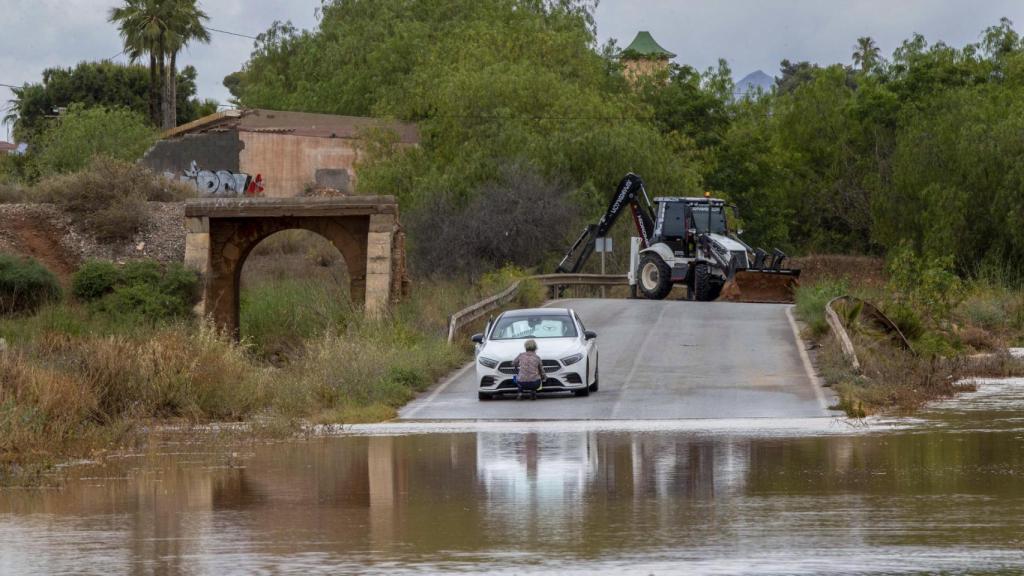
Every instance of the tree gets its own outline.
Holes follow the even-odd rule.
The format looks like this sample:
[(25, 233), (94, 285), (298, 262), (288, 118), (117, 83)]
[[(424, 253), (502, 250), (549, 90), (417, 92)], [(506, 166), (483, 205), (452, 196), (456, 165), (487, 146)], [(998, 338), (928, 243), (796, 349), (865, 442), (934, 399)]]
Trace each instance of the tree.
[(780, 64), (780, 68), (781, 76), (776, 78), (776, 85), (777, 91), (781, 94), (787, 94), (792, 92), (801, 85), (813, 79), (814, 73), (819, 67), (815, 64), (805, 61), (798, 62), (794, 63), (787, 59), (783, 59)]
[[(81, 62), (73, 68), (51, 68), (43, 71), (41, 82), (29, 84), (13, 89), (14, 97), (11, 102), (10, 113), (5, 120), (13, 124), (13, 134), (18, 141), (32, 143), (61, 112), (77, 103), (89, 107), (126, 108), (148, 117), (147, 111), (150, 82), (146, 67), (102, 62)], [(177, 98), (178, 124), (187, 123), (212, 110), (216, 111), (217, 103), (213, 101), (200, 101), (195, 98), (197, 73), (194, 67), (188, 66), (179, 72), (177, 80), (178, 89)]]
[(855, 65), (859, 67), (862, 73), (865, 74), (875, 69), (880, 60), (880, 50), (872, 38), (866, 36), (858, 38), (857, 43), (854, 47), (854, 51), (852, 57)]
[(209, 35), (202, 23), (209, 18), (198, 6), (196, 0), (126, 0), (123, 6), (110, 9), (109, 21), (118, 24), (127, 55), (134, 61), (148, 54), (150, 70), (150, 120), (166, 129), (173, 128), (176, 122), (176, 55), (192, 41), (209, 42)]
[(651, 122), (651, 109), (640, 101), (621, 75), (610, 74), (608, 63), (597, 51), (587, 2), (534, 0), (345, 0), (325, 2), (317, 31), (298, 32), (288, 24), (278, 23), (261, 36), (249, 62), (228, 81), (244, 106), (339, 114), (383, 116), (418, 122), (422, 140), (419, 148), (384, 147), (362, 157), (358, 179), (360, 191), (397, 194), (410, 209), (441, 190), (468, 204), (504, 163), (525, 164), (549, 181), (566, 181), (571, 188), (585, 190), (578, 203), (585, 212), (604, 204), (615, 185), (628, 170), (641, 173), (653, 189), (697, 193), (700, 175), (691, 159), (693, 144), (685, 138), (660, 133)]
[(177, 66), (176, 62), (177, 54), (190, 43), (194, 41), (205, 43), (210, 42), (210, 36), (203, 23), (209, 19), (206, 13), (198, 7), (196, 0), (164, 0), (169, 12), (165, 46), (169, 60), (164, 81), (163, 106), (163, 126), (164, 130), (176, 127), (177, 113)]
[(149, 59), (149, 119), (155, 125), (161, 125), (161, 119), (164, 43), (164, 31), (166, 27), (161, 0), (126, 0), (123, 6), (110, 9), (108, 20), (118, 25), (126, 54), (134, 63), (146, 55)]

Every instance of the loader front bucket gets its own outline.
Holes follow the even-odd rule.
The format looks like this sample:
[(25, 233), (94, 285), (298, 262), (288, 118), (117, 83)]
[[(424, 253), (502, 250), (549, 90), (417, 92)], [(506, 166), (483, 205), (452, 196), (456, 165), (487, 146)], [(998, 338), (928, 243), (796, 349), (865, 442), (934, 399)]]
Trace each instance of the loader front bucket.
[(764, 303), (793, 303), (795, 289), (798, 285), (799, 270), (782, 269), (778, 270), (745, 270), (737, 271), (732, 278), (724, 284), (717, 300), (721, 301)]

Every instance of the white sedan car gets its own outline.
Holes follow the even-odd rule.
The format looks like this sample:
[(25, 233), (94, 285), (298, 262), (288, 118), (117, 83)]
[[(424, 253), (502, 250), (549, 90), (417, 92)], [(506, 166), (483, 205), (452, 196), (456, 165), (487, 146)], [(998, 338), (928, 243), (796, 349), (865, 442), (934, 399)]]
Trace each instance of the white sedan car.
[(547, 377), (540, 392), (569, 391), (578, 396), (586, 396), (598, 390), (598, 352), (595, 340), (598, 335), (586, 329), (574, 310), (563, 308), (540, 308), (507, 311), (486, 325), (485, 331), (472, 337), (476, 345), (476, 373), (479, 386), (479, 399), (486, 400), (501, 394), (518, 392), (513, 377), (516, 371), (512, 362), (524, 349), (525, 342), (531, 339), (537, 342), (537, 353), (542, 360)]

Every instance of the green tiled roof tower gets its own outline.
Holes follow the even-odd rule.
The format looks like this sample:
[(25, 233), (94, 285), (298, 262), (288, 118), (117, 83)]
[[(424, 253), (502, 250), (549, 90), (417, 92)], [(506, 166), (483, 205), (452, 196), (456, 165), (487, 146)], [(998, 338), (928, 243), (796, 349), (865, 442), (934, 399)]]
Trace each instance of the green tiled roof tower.
[(672, 59), (677, 55), (668, 51), (657, 43), (648, 31), (640, 31), (629, 46), (623, 52), (624, 57), (636, 57), (654, 59)]

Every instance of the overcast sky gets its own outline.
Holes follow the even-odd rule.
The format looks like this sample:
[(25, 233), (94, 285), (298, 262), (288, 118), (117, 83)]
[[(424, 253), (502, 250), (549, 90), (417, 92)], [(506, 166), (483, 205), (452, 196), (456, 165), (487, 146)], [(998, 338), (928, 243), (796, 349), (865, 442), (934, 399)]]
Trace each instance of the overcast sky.
[[(982, 30), (1005, 16), (1024, 26), (1024, 2), (1016, 0), (601, 0), (597, 13), (598, 33), (602, 43), (613, 36), (623, 48), (639, 30), (649, 30), (660, 44), (678, 55), (677, 61), (703, 69), (715, 64), (720, 57), (728, 60), (737, 79), (759, 68), (774, 76), (782, 59), (807, 60), (823, 63), (848, 62), (857, 36), (872, 35), (886, 55), (914, 32), (958, 46), (977, 40)], [(0, 83), (17, 85), (39, 81), (42, 69), (55, 66), (72, 66), (80, 61), (110, 58), (124, 62), (116, 29), (105, 20), (110, 7), (120, 3), (115, 0), (0, 0)], [(211, 18), (209, 27), (252, 36), (266, 29), (274, 20), (291, 20), (300, 28), (316, 27), (315, 11), (321, 0), (199, 0)], [(225, 102), (229, 95), (221, 83), (224, 76), (240, 67), (252, 50), (252, 40), (213, 31), (211, 44), (192, 47), (178, 59), (184, 65), (193, 64), (199, 71), (199, 95)], [(0, 87), (0, 101), (5, 102), (12, 96), (7, 88)], [(9, 139), (9, 127), (0, 127), (0, 139)]]

